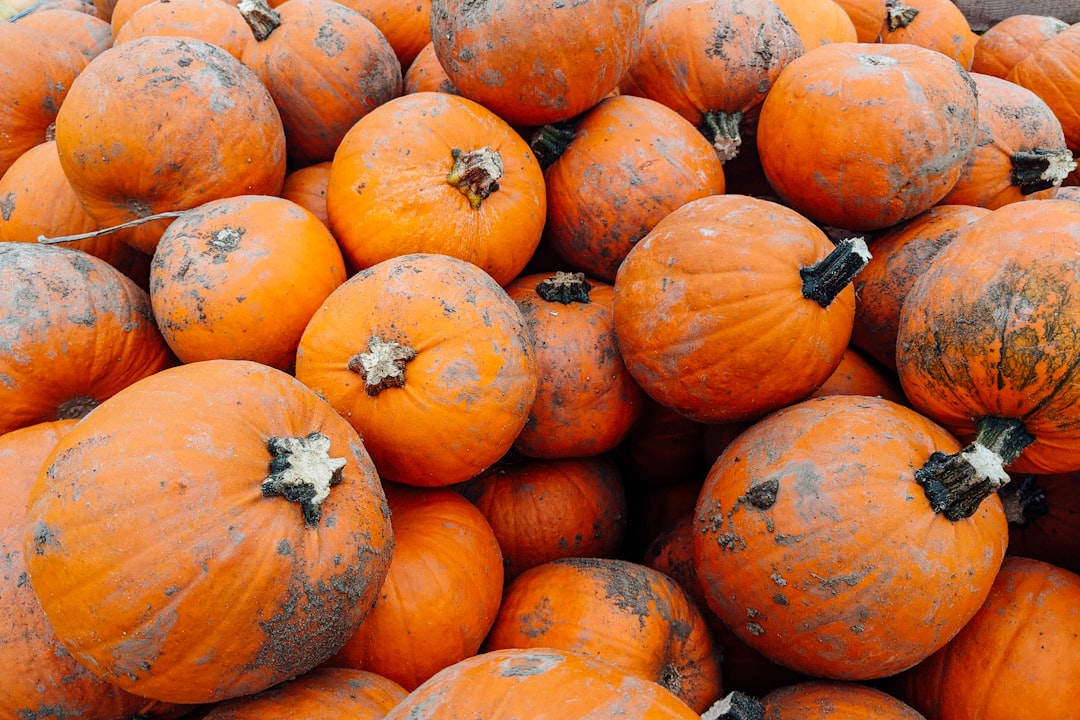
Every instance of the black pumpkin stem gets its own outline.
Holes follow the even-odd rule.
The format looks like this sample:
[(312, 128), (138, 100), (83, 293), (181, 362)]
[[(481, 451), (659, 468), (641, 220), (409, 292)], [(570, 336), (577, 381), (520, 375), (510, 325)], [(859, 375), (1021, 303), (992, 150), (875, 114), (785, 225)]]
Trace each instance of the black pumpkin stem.
[(887, 10), (888, 26), (890, 30), (895, 30), (907, 27), (915, 18), (919, 13), (918, 9), (904, 4), (898, 0), (887, 0)]
[(79, 395), (74, 397), (69, 398), (60, 404), (57, 409), (57, 420), (74, 419), (81, 419), (100, 404), (100, 401), (96, 398), (88, 396)]
[(470, 205), (474, 210), (479, 208), (484, 200), (499, 188), (499, 181), (504, 173), (504, 165), (500, 154), (492, 148), (484, 147), (466, 153), (454, 147), (451, 152), (453, 164), (446, 180), (468, 198)]
[(376, 396), (383, 390), (393, 387), (402, 387), (405, 383), (404, 367), (417, 356), (417, 352), (409, 346), (393, 341), (384, 341), (381, 337), (373, 335), (368, 342), (368, 352), (355, 354), (347, 363), (347, 369), (360, 375), (364, 379), (367, 395)]
[(536, 130), (530, 139), (529, 144), (542, 169), (546, 169), (562, 156), (576, 137), (577, 117), (545, 125)]
[(813, 265), (801, 268), (800, 273), (803, 282), (802, 293), (805, 298), (815, 301), (823, 308), (827, 308), (840, 293), (870, 261), (871, 255), (866, 243), (861, 237), (849, 237), (839, 241), (834, 249), (824, 259)]
[(548, 302), (556, 302), (566, 305), (576, 302), (586, 304), (590, 302), (589, 293), (593, 286), (586, 280), (583, 272), (573, 272), (557, 271), (552, 275), (542, 280), (536, 285), (536, 291), (539, 297)]
[(265, 0), (242, 0), (238, 3), (237, 8), (251, 29), (257, 41), (261, 42), (267, 39), (275, 29), (279, 27), (281, 23), (280, 13), (269, 5)]
[(722, 163), (725, 163), (735, 158), (738, 154), (742, 141), (740, 129), (744, 114), (740, 112), (728, 113), (721, 111), (707, 111), (703, 116), (698, 129), (714, 147)]
[(329, 495), (331, 487), (341, 483), (342, 471), (346, 464), (345, 458), (334, 458), (329, 455), (331, 440), (325, 435), (317, 431), (303, 437), (270, 437), (266, 445), (270, 454), (269, 473), (262, 483), (262, 496), (267, 497), (281, 497), (300, 505), (304, 521), (308, 526), (317, 527), (321, 518), (322, 504)]
[(1038, 518), (1049, 514), (1049, 509), (1046, 499), (1046, 491), (1038, 482), (1038, 478), (1034, 475), (1027, 474), (1014, 479), (998, 491), (1009, 524), (1018, 527), (1025, 527)]
[(987, 416), (980, 421), (975, 440), (957, 453), (951, 455), (941, 452), (932, 453), (926, 463), (915, 472), (915, 479), (922, 487), (934, 511), (955, 522), (973, 515), (985, 499), (1009, 483), (1011, 479), (1005, 469), (1034, 439), (1018, 419)]
[(1038, 147), (1031, 150), (1016, 152), (1010, 157), (1012, 169), (1010, 183), (1019, 188), (1024, 196), (1059, 186), (1078, 166), (1069, 149), (1053, 149)]
[(738, 691), (733, 691), (724, 697), (718, 700), (701, 715), (701, 720), (764, 720), (764, 706), (758, 701)]

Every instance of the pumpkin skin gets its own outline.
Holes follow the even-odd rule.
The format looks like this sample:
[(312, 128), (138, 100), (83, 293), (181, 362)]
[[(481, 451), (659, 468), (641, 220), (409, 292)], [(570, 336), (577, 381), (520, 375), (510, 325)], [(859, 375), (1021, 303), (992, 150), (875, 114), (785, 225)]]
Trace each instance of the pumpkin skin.
[(881, 42), (888, 44), (909, 44), (937, 51), (955, 60), (966, 70), (971, 70), (976, 46), (979, 36), (973, 32), (967, 18), (952, 0), (886, 0), (887, 11), (881, 30)]
[[(77, 48), (88, 62), (113, 44), (113, 38), (110, 24), (96, 15), (82, 11), (60, 7), (37, 10), (18, 20), (20, 25), (46, 31), (52, 34), (60, 34), (65, 42)], [(85, 5), (79, 0), (79, 5)]]
[(886, 0), (833, 0), (845, 10), (856, 29), (857, 42), (870, 43), (880, 42), (882, 22), (887, 12)]
[(403, 79), (403, 94), (409, 94), (419, 92), (440, 92), (458, 95), (460, 94), (440, 64), (435, 52), (433, 43), (429, 41), (419, 52), (405, 71)]
[(376, 26), (362, 14), (341, 4), (324, 0), (295, 0), (271, 10), (262, 2), (245, 2), (239, 8), (255, 33), (255, 41), (245, 47), (242, 59), (266, 85), (281, 115), (289, 157), (295, 166), (331, 160), (343, 137), (358, 120), (376, 107), (400, 95), (402, 90), (402, 68), (389, 43)]
[(1080, 22), (1072, 25), (1046, 41), (1013, 67), (1006, 79), (1032, 91), (1048, 104), (1061, 123), (1069, 149), (1076, 155), (1080, 155), (1080, 107), (1075, 106), (1074, 99), (1080, 90)]
[(607, 453), (590, 457), (547, 460), (525, 459), (514, 462), (504, 462), (459, 486), (459, 491), (482, 512), (494, 532), (502, 552), (506, 581), (511, 580), (530, 568), (557, 559), (571, 557), (616, 557), (621, 552), (627, 524), (627, 501), (621, 473), (615, 462)]
[(908, 44), (832, 43), (810, 51), (784, 68), (762, 105), (756, 137), (761, 164), (770, 185), (785, 202), (815, 222), (854, 231), (874, 230), (888, 227), (920, 213), (940, 201), (956, 182), (975, 143), (977, 102), (973, 83), (965, 71), (939, 52)]
[(409, 485), (443, 486), (465, 481), (491, 466), (509, 450), (526, 421), (538, 384), (535, 351), (521, 312), (501, 287), (475, 265), (446, 255), (413, 254), (393, 258), (359, 272), (334, 291), (313, 315), (302, 336), (297, 354), (296, 377), (320, 394), (359, 431), (382, 477)]
[(755, 423), (728, 445), (708, 473), (695, 509), (693, 553), (709, 606), (739, 638), (776, 662), (816, 678), (857, 681), (888, 676), (915, 665), (949, 641), (982, 604), (1005, 554), (1007, 525), (1000, 501), (991, 491), (969, 517), (954, 521), (933, 510), (915, 476), (935, 452), (956, 453), (961, 445), (941, 427), (908, 408), (880, 398), (836, 395), (796, 403)]
[(859, 42), (858, 34), (853, 22), (845, 9), (832, 0), (779, 0), (777, 4), (798, 32), (806, 49), (834, 42)]
[(326, 195), (331, 161), (325, 161), (293, 170), (286, 175), (281, 196), (303, 207), (314, 215), (326, 226), (329, 222), (326, 207)]
[(225, 0), (152, 0), (132, 13), (114, 34), (114, 45), (119, 45), (147, 35), (164, 35), (197, 39), (220, 46), (236, 59), (242, 59), (245, 47), (255, 41), (250, 29), (234, 3), (230, 3)]
[(580, 273), (555, 272), (520, 276), (506, 287), (507, 293), (519, 307), (533, 340), (537, 361), (538, 388), (526, 424), (514, 442), (514, 448), (523, 455), (548, 459), (591, 456), (610, 451), (623, 440), (642, 412), (644, 394), (623, 363), (616, 339), (612, 316), (613, 286), (587, 279)]
[(659, 220), (688, 201), (726, 191), (723, 165), (711, 145), (697, 129), (671, 108), (648, 98), (629, 96), (607, 97), (573, 123), (573, 136), (565, 148), (544, 171), (548, 207), (543, 239), (570, 267), (604, 282), (613, 283), (618, 267), (628, 252)]
[(395, 541), (394, 555), (373, 609), (362, 625), (327, 664), (369, 670), (400, 684), (410, 692), (438, 671), (468, 657), (475, 655), (498, 613), (504, 587), (503, 557), (495, 534), (482, 513), (458, 493), (444, 488), (415, 488), (387, 482), (386, 489)]
[(359, 270), (404, 253), (430, 253), (451, 255), (479, 266), (504, 286), (520, 273), (539, 243), (546, 215), (546, 200), (542, 170), (523, 138), (491, 111), (463, 97), (423, 91), (391, 100), (362, 117), (344, 136), (333, 159), (327, 192), (327, 208), (330, 226), (351, 264)]
[[(409, 67), (425, 46), (431, 43), (430, 19), (431, 13), (431, 0), (417, 0), (413, 2), (403, 3), (396, 0), (346, 0), (342, 4), (360, 13), (370, 20), (386, 38), (392, 48), (403, 70)], [(279, 1), (271, 5), (281, 5)]]
[(919, 712), (897, 699), (878, 689), (855, 683), (820, 681), (807, 681), (774, 690), (760, 700), (764, 708), (764, 720), (867, 720), (926, 720)]
[(57, 246), (18, 242), (0, 244), (0, 376), (6, 379), (0, 386), (0, 433), (46, 421), (81, 417), (101, 402), (136, 381), (170, 366), (175, 362), (153, 320), (149, 296), (129, 278), (104, 261), (86, 253)]
[(536, 126), (568, 119), (592, 107), (616, 88), (641, 45), (645, 4), (636, 0), (583, 0), (573, 3), (545, 3), (532, 0), (497, 0), (478, 4), (463, 0), (431, 0), (430, 34), (439, 62), (461, 95), (486, 106), (511, 125)]
[(1032, 92), (1004, 79), (971, 72), (978, 94), (978, 131), (975, 144), (955, 185), (940, 202), (945, 204), (968, 205), (995, 209), (1006, 204), (1027, 199), (1043, 199), (1051, 197), (1056, 189), (1077, 166), (1067, 145), (1060, 123), (1048, 105)]
[[(76, 79), (56, 118), (56, 141), (64, 171), (90, 215), (104, 228), (164, 211), (186, 210), (214, 199), (242, 194), (278, 195), (285, 175), (285, 139), (281, 121), (270, 95), (254, 73), (220, 47), (195, 39), (149, 36), (118, 45), (98, 55)], [(125, 241), (150, 255), (169, 221), (162, 218), (121, 232)], [(178, 105), (186, 108), (182, 114), (174, 111)]]
[(903, 387), (914, 408), (935, 420), (964, 442), (975, 440), (984, 418), (995, 418), (1018, 425), (1017, 430), (1031, 442), (1006, 467), (1013, 473), (1054, 473), (1080, 470), (1080, 437), (1077, 433), (1080, 386), (1074, 380), (1080, 301), (1074, 290), (1075, 247), (1080, 237), (1080, 204), (1051, 199), (1005, 205), (967, 227), (942, 249), (909, 290), (902, 307), (897, 338), (897, 370)]
[(346, 270), (340, 249), (327, 227), (307, 210), (281, 197), (243, 195), (208, 202), (183, 213), (168, 227), (160, 239), (150, 266), (150, 301), (158, 326), (173, 352), (183, 362), (225, 358), (253, 360), (288, 372), (293, 369), (297, 345), (309, 320), (330, 293), (346, 280)]
[(379, 720), (406, 697), (407, 693), (401, 686), (389, 679), (368, 671), (340, 668), (320, 667), (257, 694), (215, 704), (201, 720), (289, 720), (314, 714), (326, 720)]
[(606, 720), (620, 714), (642, 720), (700, 720), (700, 715), (662, 686), (635, 676), (613, 664), (589, 655), (545, 649), (510, 649), (490, 652), (464, 660), (436, 674), (386, 715), (385, 720), (475, 720), (478, 716), (490, 720), (513, 720), (524, 717), (534, 720)]
[(854, 313), (854, 293), (847, 279), (836, 282), (826, 306), (806, 296), (805, 274), (822, 263), (835, 248), (823, 232), (795, 211), (766, 200), (736, 195), (716, 195), (689, 202), (660, 221), (629, 253), (619, 269), (614, 286), (614, 322), (618, 344), (631, 375), (653, 399), (701, 422), (729, 422), (751, 419), (808, 396), (835, 371), (849, 340)]
[(897, 403), (906, 405), (907, 401), (895, 372), (883, 367), (850, 344), (845, 350), (840, 363), (831, 376), (809, 397), (817, 397), (837, 394), (878, 396)]
[(704, 132), (725, 163), (737, 155), (740, 142), (738, 128), (744, 115), (758, 108), (783, 68), (806, 51), (801, 37), (777, 5), (769, 0), (677, 0), (653, 3), (647, 9), (641, 49), (619, 84), (621, 94), (647, 97), (668, 106)]
[(971, 71), (1005, 79), (1015, 65), (1043, 43), (1067, 28), (1068, 24), (1057, 18), (1046, 15), (1019, 14), (1007, 17), (995, 23), (980, 35), (975, 47)]
[(719, 656), (700, 610), (683, 590), (669, 577), (643, 565), (615, 559), (567, 558), (539, 565), (522, 573), (508, 585), (497, 617), (483, 648), (487, 651), (514, 648), (551, 648), (594, 655), (644, 679), (652, 680), (668, 689), (697, 711), (702, 713), (721, 692)]
[(1080, 651), (1080, 576), (1040, 561), (1012, 556), (1005, 560), (984, 605), (950, 643), (906, 674), (905, 691), (909, 702), (930, 720), (958, 720), (976, 717), (994, 720), (1009, 718), (1070, 717), (1080, 700), (1080, 668), (1075, 661)]
[(56, 637), (29, 583), (25, 582), (25, 565), (23, 553), (24, 509), (40, 467), (61, 437), (71, 430), (78, 421), (72, 419), (36, 424), (0, 435), (0, 499), (0, 610), (4, 618), (0, 640), (0, 661), (7, 668), (20, 668), (19, 672), (11, 674), (0, 687), (0, 710), (7, 717), (26, 717), (61, 720), (65, 718), (125, 718), (136, 714), (150, 703), (96, 676), (74, 660)]
[(933, 207), (874, 236), (868, 243), (872, 259), (853, 281), (857, 298), (851, 343), (891, 370), (896, 369), (896, 339), (903, 300), (916, 280), (926, 269), (935, 256), (960, 232), (973, 222), (989, 214), (989, 209), (960, 205), (941, 205)]
[(358, 435), (328, 404), (288, 374), (251, 361), (213, 360), (170, 368), (134, 384), (101, 405), (58, 442), (38, 477), (28, 503), (25, 550), (30, 581), (55, 632), (75, 658), (99, 676), (139, 695), (170, 702), (207, 703), (258, 692), (313, 668), (330, 657), (357, 628), (371, 606), (389, 565), (393, 542), (388, 510), (379, 479)]
[(999, 492), (1009, 520), (1009, 545), (1007, 554), (1043, 561), (1075, 573), (1080, 573), (1080, 555), (1076, 551), (1080, 541), (1080, 472), (1044, 475), (1023, 475), (1015, 478)]

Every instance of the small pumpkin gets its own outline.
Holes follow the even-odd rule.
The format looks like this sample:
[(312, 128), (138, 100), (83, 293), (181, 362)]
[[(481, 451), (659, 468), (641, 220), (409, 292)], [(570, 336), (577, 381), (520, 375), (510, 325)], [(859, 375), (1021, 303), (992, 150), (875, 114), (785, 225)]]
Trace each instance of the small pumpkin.
[(133, 384), (104, 402), (62, 438), (46, 460), (28, 499), (24, 550), (29, 580), (55, 633), (74, 658), (100, 677), (138, 695), (172, 703), (201, 704), (252, 694), (312, 669), (330, 657), (354, 633), (372, 605), (390, 562), (394, 538), (379, 477), (355, 430), (322, 399), (290, 375), (258, 363), (239, 360), (210, 360), (170, 368)]
[(703, 720), (863, 720), (870, 718), (877, 720), (926, 720), (920, 713), (900, 700), (874, 687), (857, 683), (820, 680), (808, 680), (772, 690), (758, 701), (738, 692), (733, 693), (717, 703), (714, 714), (706, 714)]
[(798, 32), (806, 49), (834, 42), (857, 42), (859, 38), (855, 25), (845, 9), (832, 0), (777, 0), (777, 4)]
[(835, 371), (809, 397), (816, 397), (837, 394), (878, 396), (900, 404), (908, 404), (895, 372), (883, 366), (850, 344), (845, 350)]
[(1067, 145), (1074, 155), (1080, 155), (1080, 109), (1073, 100), (1080, 89), (1080, 21), (1063, 30), (1041, 44), (1013, 67), (1005, 78), (1031, 91), (1044, 100), (1050, 107), (1062, 125)]
[(940, 201), (959, 178), (977, 136), (977, 100), (972, 79), (956, 62), (936, 51), (910, 44), (835, 43), (815, 48), (785, 67), (762, 104), (756, 135), (759, 158), (770, 185), (785, 202), (815, 222), (853, 231), (881, 230), (918, 214)]
[(408, 65), (403, 77), (403, 94), (419, 92), (441, 92), (451, 94), (460, 94), (440, 64), (434, 49), (433, 43), (429, 41), (417, 54), (413, 61)]
[(975, 47), (971, 71), (1005, 79), (1015, 65), (1043, 43), (1067, 28), (1068, 24), (1058, 18), (1047, 15), (1037, 15), (1021, 13), (1004, 18), (995, 23), (980, 35)]
[(966, 70), (971, 70), (976, 46), (980, 36), (973, 32), (966, 17), (952, 0), (886, 0), (886, 12), (881, 31), (881, 42), (888, 44), (909, 44), (937, 51), (955, 60)]
[[(917, 664), (949, 641), (980, 607), (1001, 564), (1007, 541), (1007, 522), (993, 482), (1005, 474), (1000, 463), (982, 462), (983, 454), (963, 448), (948, 432), (917, 412), (884, 399), (861, 396), (833, 395), (792, 404), (753, 424), (728, 445), (707, 475), (695, 509), (693, 555), (709, 607), (745, 642), (777, 663), (820, 679), (861, 680), (887, 677)], [(967, 469), (966, 475), (940, 463), (947, 456)]]
[[(110, 24), (95, 14), (74, 9), (57, 7), (36, 10), (17, 21), (20, 25), (46, 31), (53, 35), (61, 35), (67, 43), (77, 48), (88, 62), (113, 44), (113, 37)], [(86, 5), (80, 1), (78, 5)]]
[(329, 222), (326, 207), (326, 195), (331, 161), (324, 161), (292, 170), (286, 175), (281, 193), (282, 197), (303, 207), (314, 215), (326, 226)]
[(245, 47), (254, 41), (253, 34), (235, 4), (222, 0), (153, 0), (135, 10), (117, 30), (113, 36), (113, 45), (119, 45), (147, 35), (163, 35), (198, 39), (220, 46), (238, 60), (242, 59)]
[(304, 329), (297, 352), (296, 377), (327, 399), (360, 433), (381, 475), (390, 480), (410, 485), (443, 486), (462, 482), (482, 472), (506, 454), (526, 423), (538, 384), (535, 350), (520, 310), (502, 287), (475, 265), (443, 254), (409, 254), (383, 261), (352, 276), (328, 297)]
[[(409, 67), (425, 46), (431, 43), (431, 0), (417, 0), (413, 2), (403, 3), (396, 0), (346, 0), (342, 4), (362, 14), (374, 24), (389, 42), (403, 70)], [(276, 6), (282, 4), (279, 0), (270, 4)]]
[(845, 10), (856, 29), (857, 42), (868, 43), (880, 42), (882, 25), (887, 13), (886, 0), (833, 0)]
[(615, 664), (629, 673), (661, 684), (698, 712), (703, 712), (721, 692), (719, 655), (700, 611), (683, 589), (667, 576), (643, 565), (615, 559), (567, 558), (536, 566), (518, 576), (508, 585), (497, 617), (483, 648), (487, 651), (515, 648), (548, 648), (589, 654)]

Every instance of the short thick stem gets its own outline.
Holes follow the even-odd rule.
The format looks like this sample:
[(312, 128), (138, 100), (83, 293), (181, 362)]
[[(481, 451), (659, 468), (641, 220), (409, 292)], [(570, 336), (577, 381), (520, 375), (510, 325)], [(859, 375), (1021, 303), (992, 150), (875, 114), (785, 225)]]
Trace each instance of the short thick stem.
[(371, 396), (375, 396), (385, 389), (405, 386), (405, 366), (417, 356), (417, 352), (410, 347), (394, 341), (384, 341), (380, 336), (372, 336), (368, 343), (368, 351), (354, 355), (347, 363), (347, 369), (357, 373), (364, 379), (366, 393)]
[(548, 302), (556, 302), (566, 305), (576, 302), (581, 303), (589, 303), (592, 286), (585, 278), (584, 272), (572, 272), (558, 271), (536, 284), (536, 291), (539, 297)]
[(975, 441), (953, 455), (940, 452), (933, 453), (924, 465), (915, 472), (915, 479), (922, 487), (934, 511), (955, 522), (973, 515), (984, 500), (1011, 481), (1006, 469), (1034, 439), (1017, 419), (988, 416), (980, 421)]
[(898, 0), (889, 0), (887, 3), (887, 14), (888, 26), (890, 30), (895, 30), (907, 27), (915, 18), (919, 13), (918, 9), (904, 4)]
[(708, 111), (703, 116), (698, 129), (714, 147), (722, 163), (726, 163), (737, 156), (742, 142), (740, 128), (743, 117), (741, 112), (728, 113), (720, 111)]
[(805, 298), (815, 301), (823, 308), (827, 308), (841, 292), (870, 261), (871, 255), (865, 241), (860, 237), (851, 237), (840, 240), (829, 254), (816, 264), (802, 268), (800, 272), (803, 281), (802, 293)]
[(563, 155), (576, 136), (576, 130), (577, 118), (570, 119), (545, 125), (537, 130), (530, 140), (530, 148), (537, 159), (542, 169), (546, 169)]
[(733, 691), (716, 702), (701, 715), (702, 720), (764, 720), (764, 706), (756, 700), (738, 691)]
[(74, 419), (81, 419), (100, 404), (99, 400), (95, 398), (87, 396), (76, 396), (66, 400), (58, 406), (57, 413), (57, 420)]
[(264, 0), (242, 0), (238, 3), (237, 8), (251, 29), (257, 41), (261, 42), (267, 39), (275, 29), (281, 25), (281, 15)]
[(456, 148), (452, 150), (453, 165), (447, 177), (447, 182), (459, 190), (468, 199), (472, 209), (479, 209), (484, 200), (499, 188), (499, 181), (505, 172), (501, 156), (495, 149), (484, 147), (477, 150), (464, 152)]
[(345, 458), (334, 458), (329, 455), (331, 440), (325, 435), (316, 431), (304, 437), (271, 437), (266, 444), (270, 454), (269, 473), (262, 483), (262, 493), (264, 497), (281, 497), (300, 505), (304, 521), (308, 526), (317, 527), (321, 518), (322, 505), (329, 495), (331, 487), (340, 483), (342, 471), (346, 464)]
[(1012, 171), (1010, 180), (1011, 184), (1019, 188), (1022, 194), (1026, 195), (1059, 186), (1078, 166), (1069, 150), (1065, 149), (1053, 150), (1045, 148), (1036, 148), (1029, 151), (1017, 152), (1011, 156)]

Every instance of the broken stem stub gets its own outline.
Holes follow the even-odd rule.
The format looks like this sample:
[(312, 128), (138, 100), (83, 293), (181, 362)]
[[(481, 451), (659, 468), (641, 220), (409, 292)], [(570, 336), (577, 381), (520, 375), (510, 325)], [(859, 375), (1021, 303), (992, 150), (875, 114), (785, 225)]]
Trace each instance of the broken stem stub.
[(347, 369), (360, 375), (365, 380), (365, 389), (368, 395), (376, 396), (383, 390), (393, 387), (402, 387), (405, 383), (405, 366), (417, 356), (417, 352), (409, 346), (393, 341), (385, 341), (380, 337), (373, 334), (368, 343), (368, 351), (354, 355), (347, 363)]
[(268, 476), (263, 480), (261, 488), (263, 497), (281, 497), (300, 505), (304, 522), (311, 527), (318, 527), (322, 511), (322, 504), (329, 495), (331, 487), (340, 483), (346, 462), (345, 458), (334, 458), (329, 455), (331, 440), (325, 435), (316, 431), (304, 437), (270, 437), (266, 444), (271, 457)]

